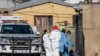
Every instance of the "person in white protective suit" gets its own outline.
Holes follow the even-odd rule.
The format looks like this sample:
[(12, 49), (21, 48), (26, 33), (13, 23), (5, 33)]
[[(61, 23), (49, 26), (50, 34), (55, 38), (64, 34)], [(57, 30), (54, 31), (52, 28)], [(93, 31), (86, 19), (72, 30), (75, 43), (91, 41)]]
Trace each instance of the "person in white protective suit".
[(60, 56), (59, 49), (60, 45), (59, 47), (59, 42), (61, 37), (61, 33), (58, 28), (57, 26), (53, 26), (52, 28), (52, 32), (50, 34), (50, 39), (52, 51), (52, 56)]
[(52, 51), (51, 50), (50, 37), (50, 30), (46, 30), (45, 34), (43, 36), (43, 43), (46, 54), (46, 56), (51, 56), (52, 52), (51, 54)]

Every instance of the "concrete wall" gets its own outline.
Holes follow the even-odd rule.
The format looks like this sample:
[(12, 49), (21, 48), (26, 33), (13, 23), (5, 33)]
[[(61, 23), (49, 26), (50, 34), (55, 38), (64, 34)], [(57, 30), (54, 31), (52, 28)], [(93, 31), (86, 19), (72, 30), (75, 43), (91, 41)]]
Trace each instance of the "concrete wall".
[(83, 29), (85, 40), (85, 56), (100, 56), (100, 4), (84, 4), (82, 5), (83, 11)]

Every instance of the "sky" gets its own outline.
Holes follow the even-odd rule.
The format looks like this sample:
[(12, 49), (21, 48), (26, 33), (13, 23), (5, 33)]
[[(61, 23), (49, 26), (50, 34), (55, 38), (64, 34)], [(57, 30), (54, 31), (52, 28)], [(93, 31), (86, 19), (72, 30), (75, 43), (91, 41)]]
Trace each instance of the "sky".
[(14, 3), (13, 5), (12, 0), (0, 0), (0, 8), (9, 8), (14, 6)]
[[(73, 3), (71, 4), (75, 3), (79, 3), (81, 1), (85, 1), (83, 0), (67, 0), (64, 2), (69, 3)], [(93, 0), (93, 2), (97, 2), (97, 0)]]
[(67, 0), (64, 2), (71, 3), (79, 3), (81, 1), (85, 1), (83, 0)]

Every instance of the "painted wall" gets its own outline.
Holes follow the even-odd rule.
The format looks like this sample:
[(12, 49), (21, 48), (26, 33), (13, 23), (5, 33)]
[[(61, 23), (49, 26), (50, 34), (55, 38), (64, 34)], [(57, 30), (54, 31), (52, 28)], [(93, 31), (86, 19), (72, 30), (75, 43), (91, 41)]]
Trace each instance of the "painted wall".
[(15, 11), (13, 13), (14, 16), (22, 16), (23, 18), (23, 20), (28, 20), (28, 22), (30, 25), (34, 25), (34, 15), (52, 15), (53, 17), (53, 25), (57, 24), (55, 23), (57, 22), (68, 21), (69, 24), (72, 24), (72, 18), (75, 13), (76, 15), (76, 13), (72, 7), (64, 6), (52, 3), (47, 3), (39, 5), (26, 8)]
[(84, 37), (85, 41), (85, 56), (100, 56), (100, 25), (99, 27), (100, 23), (100, 5), (98, 4), (84, 4), (82, 5), (83, 11), (83, 31), (84, 35), (85, 39)]

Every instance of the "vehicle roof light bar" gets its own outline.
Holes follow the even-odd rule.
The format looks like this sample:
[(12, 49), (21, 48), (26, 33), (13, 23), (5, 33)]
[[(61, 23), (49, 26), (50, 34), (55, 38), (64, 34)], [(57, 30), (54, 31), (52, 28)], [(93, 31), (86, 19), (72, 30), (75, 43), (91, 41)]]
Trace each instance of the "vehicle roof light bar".
[(22, 20), (22, 17), (20, 16), (0, 16), (0, 20)]

